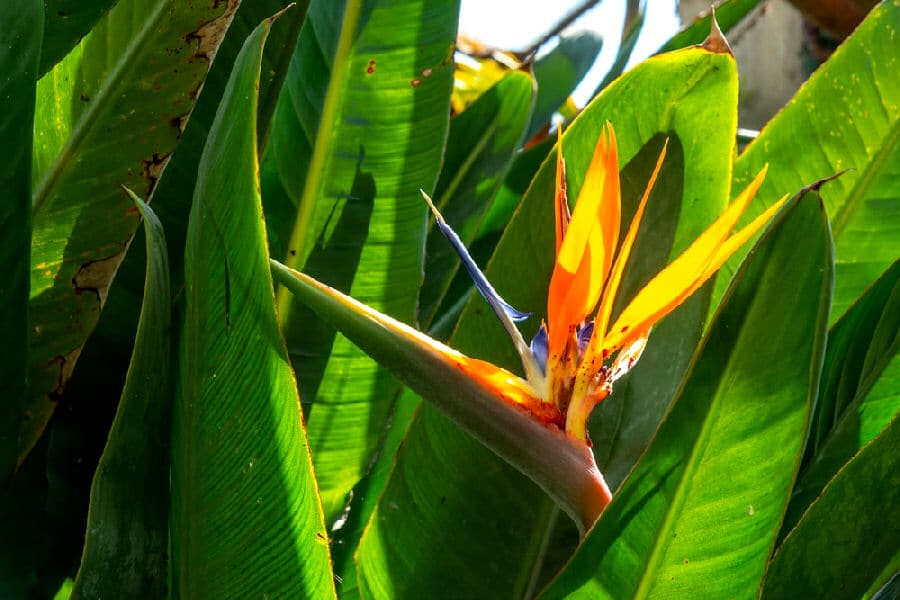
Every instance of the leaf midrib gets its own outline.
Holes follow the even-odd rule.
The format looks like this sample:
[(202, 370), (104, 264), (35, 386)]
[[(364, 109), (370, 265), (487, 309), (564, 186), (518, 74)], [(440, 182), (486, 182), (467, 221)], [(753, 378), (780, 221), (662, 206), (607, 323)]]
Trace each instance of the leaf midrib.
[(102, 113), (114, 99), (113, 91), (119, 91), (119, 83), (124, 79), (128, 67), (135, 63), (134, 58), (142, 48), (147, 39), (157, 29), (156, 25), (167, 11), (170, 2), (166, 1), (158, 4), (156, 10), (145, 20), (145, 24), (127, 47), (101, 84), (95, 97), (95, 101), (85, 110), (55, 162), (38, 185), (32, 201), (34, 217), (40, 212), (79, 148), (98, 121), (98, 115)]
[[(315, 200), (324, 177), (324, 168), (334, 136), (336, 117), (344, 96), (339, 92), (344, 86), (350, 71), (346, 67), (352, 48), (360, 17), (361, 7), (361, 0), (350, 0), (346, 3), (341, 24), (341, 31), (331, 70), (331, 75), (327, 88), (323, 108), (313, 146), (313, 152), (307, 172), (302, 193), (298, 203), (299, 208), (294, 228), (291, 235), (288, 248), (300, 248), (300, 242), (307, 238), (315, 209)], [(293, 296), (282, 286), (278, 294), (278, 306), (282, 322), (286, 322)], [(297, 252), (286, 257), (284, 264), (296, 270), (304, 252)]]

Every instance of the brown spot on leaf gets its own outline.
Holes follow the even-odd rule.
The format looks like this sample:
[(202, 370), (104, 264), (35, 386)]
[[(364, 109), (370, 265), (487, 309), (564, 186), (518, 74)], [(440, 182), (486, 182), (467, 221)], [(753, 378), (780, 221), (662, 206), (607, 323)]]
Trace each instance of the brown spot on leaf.
[(87, 291), (96, 293), (101, 308), (105, 302), (108, 291), (116, 272), (124, 257), (125, 252), (123, 248), (117, 253), (102, 259), (87, 262), (82, 264), (72, 281), (76, 293), (80, 294)]
[(366, 72), (368, 74), (374, 74), (376, 69), (375, 70), (376, 61), (374, 60), (370, 60), (367, 67)]

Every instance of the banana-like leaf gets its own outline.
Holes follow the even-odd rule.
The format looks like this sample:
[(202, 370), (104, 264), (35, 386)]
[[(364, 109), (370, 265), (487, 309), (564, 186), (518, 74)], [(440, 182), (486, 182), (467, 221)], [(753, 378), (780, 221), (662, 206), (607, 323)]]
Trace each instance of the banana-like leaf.
[[(279, 102), (263, 171), (264, 196), (272, 244), (285, 249), (284, 262), (315, 276), (390, 315), (407, 322), (413, 322), (422, 269), (427, 218), (419, 189), (431, 191), (437, 178), (448, 127), (453, 51), (459, 0), (367, 0), (323, 1), (312, 3)], [(279, 292), (279, 314), (308, 415), (308, 432), (327, 518), (331, 522), (345, 506), (347, 494), (365, 472), (385, 428), (399, 384), (347, 340), (336, 334), (283, 290)]]
[(0, 204), (0, 269), (4, 274), (4, 282), (0, 287), (0, 328), (5, 338), (0, 355), (0, 389), (2, 393), (0, 404), (0, 487), (4, 486), (16, 467), (18, 434), (27, 392), (29, 265), (31, 238), (30, 184), (32, 129), (38, 61), (41, 53), (41, 23), (43, 16), (42, 0), (29, 0), (19, 3), (4, 2), (0, 9), (0, 131), (0, 139), (9, 150), (7, 157), (0, 165), (0, 189), (4, 190)]
[[(545, 557), (552, 560), (542, 549), (553, 519), (553, 506), (539, 489), (428, 406), (423, 406), (409, 430), (389, 483), (356, 553), (361, 590), (375, 596), (394, 593), (415, 595), (444, 594), (519, 597), (539, 585)], [(628, 164), (649, 144), (658, 150), (665, 136), (684, 150), (684, 171), (677, 176), (683, 196), (669, 200), (677, 205), (678, 225), (673, 237), (660, 240), (666, 254), (678, 253), (720, 213), (728, 196), (736, 123), (737, 81), (735, 65), (731, 57), (698, 48), (651, 59), (616, 81), (583, 112), (563, 136), (570, 197), (576, 197), (602, 127), (608, 119), (617, 127), (620, 162)], [(556, 153), (551, 153), (533, 182), (485, 271), (497, 290), (517, 308), (536, 314), (527, 324), (526, 334), (534, 333), (545, 310), (547, 287), (554, 260), (553, 208)], [(516, 370), (519, 359), (503, 330), (478, 297), (468, 304), (450, 344), (466, 353)], [(673, 360), (685, 368), (695, 342), (686, 338)], [(667, 400), (660, 406), (645, 406), (661, 417)], [(646, 183), (650, 171), (640, 174), (635, 170), (634, 177)], [(697, 317), (682, 313), (669, 319)], [(631, 127), (639, 116), (642, 128)], [(651, 336), (650, 345), (662, 341)]]
[[(534, 79), (524, 72), (512, 71), (475, 101), (462, 113), (454, 117), (451, 122), (442, 169), (435, 191), (435, 203), (447, 222), (467, 245), (474, 239), (482, 220), (511, 165), (524, 134), (534, 100)], [(433, 321), (439, 304), (444, 298), (453, 276), (458, 272), (459, 262), (457, 256), (437, 227), (431, 226), (426, 247), (425, 277), (420, 294), (419, 320), (426, 328)]]
[(204, 149), (189, 225), (185, 261), (185, 317), (179, 355), (179, 391), (175, 403), (172, 444), (172, 504), (171, 555), (173, 592), (180, 597), (243, 597), (264, 592), (279, 597), (334, 597), (326, 531), (302, 423), (295, 381), (276, 318), (258, 182), (256, 109), (262, 50), (272, 19), (268, 19), (252, 33), (238, 57)]
[(728, 598), (749, 596), (760, 586), (801, 455), (809, 411), (816, 392), (822, 360), (833, 281), (833, 248), (823, 205), (811, 194), (785, 209), (739, 271), (693, 363), (687, 381), (644, 455), (564, 570), (544, 593), (545, 598), (707, 597)]
[(119, 0), (43, 0), (44, 8), (43, 37), (44, 43), (41, 49), (39, 74), (43, 75), (62, 59), (92, 28), (99, 20)]
[[(894, 418), (888, 427), (860, 451), (835, 477), (811, 506), (772, 559), (761, 595), (762, 599), (829, 598), (837, 600), (874, 597), (875, 592), (897, 577), (900, 567), (900, 475), (900, 419)], [(893, 587), (894, 596), (889, 592), (881, 598), (897, 597)]]
[[(842, 176), (821, 188), (834, 233), (837, 268), (831, 322), (836, 322), (856, 299), (897, 259), (900, 234), (900, 188), (896, 183), (900, 177), (900, 79), (896, 75), (900, 65), (900, 47), (893, 33), (900, 28), (900, 6), (893, 2), (884, 2), (875, 8), (858, 28), (800, 90), (790, 102), (763, 130), (738, 159), (735, 169), (735, 189), (740, 189), (768, 162), (770, 170), (757, 198), (744, 216), (747, 221), (761, 212), (768, 201), (780, 191), (797, 189), (812, 182), (847, 170)], [(736, 254), (723, 268), (716, 287), (716, 298), (720, 296), (742, 254)]]
[(813, 415), (804, 466), (798, 479), (782, 528), (782, 537), (789, 532), (826, 485), (853, 456), (888, 425), (900, 409), (900, 305), (900, 262), (898, 260), (831, 330), (829, 336), (819, 393)]
[(71, 598), (130, 597), (164, 597), (167, 587), (169, 480), (169, 442), (171, 419), (171, 404), (174, 388), (171, 373), (171, 314), (167, 248), (161, 223), (151, 209), (135, 196), (134, 200), (142, 215), (146, 235), (147, 275), (143, 307), (136, 335), (134, 352), (119, 406), (104, 452), (94, 477), (82, 560)]
[(122, 0), (94, 29), (89, 37), (39, 82), (35, 124), (35, 163), (38, 182), (33, 195), (33, 222), (31, 292), (30, 392), (19, 447), (20, 461), (43, 430), (70, 375), (86, 339), (95, 326), (111, 282), (138, 224), (138, 211), (118, 186), (127, 185), (143, 197), (149, 197), (179, 138), (215, 52), (237, 6), (237, 0), (217, 4), (186, 3), (175, 0)]

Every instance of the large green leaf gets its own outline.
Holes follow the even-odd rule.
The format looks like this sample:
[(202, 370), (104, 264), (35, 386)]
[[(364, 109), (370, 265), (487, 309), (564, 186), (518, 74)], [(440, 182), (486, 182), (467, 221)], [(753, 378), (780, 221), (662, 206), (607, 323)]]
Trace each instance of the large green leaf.
[(172, 394), (170, 322), (171, 318), (167, 250), (161, 223), (149, 207), (134, 197), (144, 221), (148, 259), (145, 296), (131, 364), (115, 420), (91, 488), (91, 503), (81, 564), (71, 598), (128, 597), (163, 597), (166, 592), (169, 486), (169, 443)]
[(17, 439), (27, 391), (29, 266), (31, 237), (30, 182), (30, 161), (37, 67), (41, 51), (41, 21), (43, 17), (43, 6), (40, 0), (31, 0), (15, 4), (6, 2), (0, 8), (0, 139), (9, 150), (7, 157), (0, 165), (0, 189), (4, 190), (0, 204), (0, 269), (5, 273), (0, 288), (0, 331), (4, 332), (5, 340), (0, 355), (0, 388), (2, 392), (0, 403), (0, 487), (3, 487), (15, 468), (17, 460)]
[(811, 424), (806, 460), (795, 487), (782, 530), (782, 537), (790, 531), (813, 501), (844, 464), (888, 425), (900, 408), (900, 301), (900, 261), (897, 261), (878, 281), (841, 319), (829, 334), (821, 384)]
[[(463, 112), (452, 119), (442, 169), (434, 194), (434, 202), (447, 222), (467, 245), (473, 240), (496, 193), (509, 169), (521, 142), (530, 116), (534, 98), (534, 80), (525, 72), (513, 71), (484, 93)], [(432, 224), (426, 245), (425, 277), (419, 297), (419, 320), (426, 326), (432, 322), (438, 307), (459, 267), (458, 257), (437, 228)]]
[(900, 569), (900, 477), (900, 421), (896, 417), (886, 429), (859, 452), (826, 487), (776, 553), (769, 568), (761, 597), (768, 599), (816, 598), (849, 599), (868, 597), (891, 579)]
[[(538, 585), (543, 559), (541, 548), (554, 516), (552, 505), (538, 488), (429, 407), (423, 407), (410, 429), (387, 488), (361, 542), (356, 558), (362, 587), (369, 595), (434, 593), (515, 597)], [(736, 120), (737, 82), (735, 64), (729, 56), (693, 49), (648, 60), (610, 86), (576, 120), (563, 138), (571, 198), (576, 197), (601, 128), (607, 119), (617, 126), (620, 161), (628, 164), (650, 142), (657, 151), (664, 135), (684, 150), (684, 171), (680, 178), (685, 200), (676, 199), (679, 226), (663, 252), (680, 252), (722, 210), (728, 194)], [(553, 198), (555, 152), (539, 171), (488, 266), (486, 273), (500, 293), (517, 308), (536, 313), (527, 333), (533, 333), (543, 312), (554, 253)], [(451, 344), (464, 352), (515, 369), (519, 360), (501, 327), (477, 297), (467, 306)], [(649, 171), (633, 176), (647, 181)], [(686, 349), (694, 345), (691, 340), (683, 340)]]
[[(91, 29), (97, 22), (118, 0), (43, 0), (44, 7), (43, 36), (44, 41), (41, 51), (39, 73), (44, 74), (63, 58)], [(37, 32), (32, 26), (29, 31)]]
[[(264, 194), (271, 238), (285, 250), (284, 261), (319, 277), (382, 311), (407, 322), (414, 321), (424, 250), (426, 210), (418, 190), (431, 191), (437, 178), (449, 120), (453, 48), (459, 0), (426, 1), (326, 0), (312, 3), (279, 102), (268, 150)], [(301, 397), (309, 408), (308, 432), (327, 518), (333, 520), (345, 504), (347, 493), (365, 472), (387, 422), (398, 384), (347, 340), (319, 324), (318, 319), (283, 290), (279, 294), (279, 312), (292, 360), (298, 373)]]
[[(601, 598), (699, 596), (714, 598), (751, 597), (761, 582), (800, 458), (811, 403), (815, 397), (824, 346), (833, 277), (833, 250), (824, 208), (813, 194), (789, 207), (761, 240), (737, 276), (701, 347), (684, 387), (643, 457), (564, 570), (545, 593), (546, 598), (579, 597)], [(786, 293), (785, 281), (791, 281), (790, 293)]]
[(148, 197), (178, 140), (212, 58), (237, 6), (236, 0), (213, 5), (164, 0), (123, 0), (102, 20), (84, 42), (39, 83), (35, 128), (35, 162), (39, 183), (34, 191), (31, 290), (31, 382), (25, 422), (19, 444), (20, 457), (27, 453), (43, 429), (73, 369), (85, 341), (97, 321), (111, 281), (139, 222), (137, 211), (118, 186), (124, 183), (143, 196)]
[[(738, 159), (735, 169), (735, 185), (744, 185), (768, 162), (768, 175), (745, 219), (754, 216), (779, 195), (849, 168), (841, 177), (821, 188), (835, 237), (836, 267), (835, 293), (831, 318), (833, 324), (897, 257), (900, 234), (900, 188), (896, 184), (900, 175), (900, 79), (896, 75), (900, 66), (900, 46), (894, 36), (900, 25), (900, 5), (886, 1), (874, 9), (854, 33), (810, 79)], [(732, 273), (740, 258), (739, 254), (726, 265), (722, 274)], [(727, 277), (720, 277), (717, 283), (717, 297), (727, 283)]]
[(263, 45), (272, 21), (266, 20), (253, 32), (239, 55), (209, 135), (201, 161), (185, 252), (185, 318), (179, 355), (180, 383), (174, 411), (172, 450), (172, 586), (179, 597), (238, 597), (261, 593), (291, 597), (326, 597), (334, 595), (326, 534), (302, 424), (296, 385), (276, 319), (257, 177), (257, 90)]

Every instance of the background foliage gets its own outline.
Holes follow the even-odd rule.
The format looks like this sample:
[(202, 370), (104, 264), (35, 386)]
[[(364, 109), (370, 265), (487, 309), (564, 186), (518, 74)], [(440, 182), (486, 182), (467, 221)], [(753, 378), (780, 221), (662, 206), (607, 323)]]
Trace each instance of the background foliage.
[[(900, 571), (900, 515), (896, 415), (900, 406), (900, 171), (900, 2), (882, 1), (745, 150), (737, 148), (738, 69), (732, 56), (707, 44), (709, 17), (685, 28), (654, 57), (624, 72), (649, 6), (630, 1), (619, 54), (592, 101), (580, 110), (567, 100), (601, 48), (596, 35), (563, 33), (555, 46), (535, 57), (496, 49), (456, 61), (457, 0), (321, 0), (193, 3), (170, 0), (32, 0), (0, 4), (0, 137), (11, 152), (0, 168), (0, 261), (7, 275), (0, 289), (0, 382), (0, 597), (440, 597), (444, 596), (527, 597), (888, 597)], [(478, 358), (519, 369), (513, 348), (430, 219), (418, 190), (429, 193), (505, 299), (533, 315), (521, 330), (531, 336), (541, 322), (553, 258), (552, 203), (557, 151), (566, 157), (569, 197), (576, 198), (601, 127), (610, 120), (618, 134), (625, 219), (627, 223), (665, 139), (669, 149), (616, 304), (618, 308), (704, 229), (766, 163), (769, 172), (745, 219), (754, 217), (786, 193), (795, 196), (760, 237), (725, 266), (717, 278), (656, 327), (640, 363), (593, 414), (589, 426), (596, 460), (615, 493), (613, 502), (584, 538), (541, 489), (396, 379), (271, 276), (270, 259), (280, 261)], [(726, 34), (760, 3), (729, 0), (718, 8)], [(553, 117), (567, 121), (560, 148), (548, 134)]]

